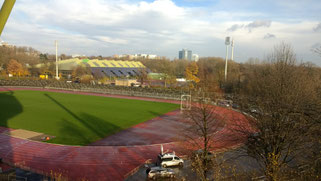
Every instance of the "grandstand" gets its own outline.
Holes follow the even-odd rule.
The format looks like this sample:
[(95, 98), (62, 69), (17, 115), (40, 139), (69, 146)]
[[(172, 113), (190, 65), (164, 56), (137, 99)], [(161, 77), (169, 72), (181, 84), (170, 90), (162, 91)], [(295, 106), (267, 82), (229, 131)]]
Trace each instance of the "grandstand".
[(138, 87), (132, 87), (116, 86), (100, 84), (96, 84), (74, 83), (68, 83), (64, 81), (50, 80), (42, 80), (20, 79), (0, 79), (0, 86), (19, 87), (35, 87), (45, 89), (50, 89), (69, 90), (87, 92), (92, 92), (106, 94), (112, 94), (132, 96), (147, 97), (163, 99), (180, 100), (182, 94), (188, 94), (188, 90), (180, 89), (172, 89), (168, 88), (166, 89), (160, 88)]
[[(150, 72), (146, 68), (141, 62), (135, 61), (120, 61), (110, 60), (86, 59), (72, 58), (74, 59), (69, 59), (60, 61), (58, 62), (59, 72), (64, 76), (71, 75), (72, 71), (78, 66), (82, 66), (90, 68), (92, 74), (98, 77), (135, 77), (140, 75), (142, 71), (145, 71)], [(43, 64), (39, 64), (35, 68), (40, 68), (45, 65)]]

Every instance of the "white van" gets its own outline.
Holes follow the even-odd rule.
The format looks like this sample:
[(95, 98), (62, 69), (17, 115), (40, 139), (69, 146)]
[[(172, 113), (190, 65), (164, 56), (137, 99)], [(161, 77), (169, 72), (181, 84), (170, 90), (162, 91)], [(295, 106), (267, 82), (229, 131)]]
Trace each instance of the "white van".
[(167, 153), (165, 154), (159, 154), (158, 157), (159, 162), (160, 166), (164, 167), (165, 168), (171, 166), (178, 166), (183, 167), (184, 162), (183, 159), (179, 158), (178, 156), (173, 153)]

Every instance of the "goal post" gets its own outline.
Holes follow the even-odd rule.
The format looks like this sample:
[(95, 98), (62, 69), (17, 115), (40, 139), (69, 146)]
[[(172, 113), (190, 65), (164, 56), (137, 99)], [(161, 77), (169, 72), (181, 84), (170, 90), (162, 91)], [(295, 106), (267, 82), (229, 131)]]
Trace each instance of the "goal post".
[(181, 111), (187, 110), (191, 110), (191, 95), (181, 95), (181, 108), (180, 106)]

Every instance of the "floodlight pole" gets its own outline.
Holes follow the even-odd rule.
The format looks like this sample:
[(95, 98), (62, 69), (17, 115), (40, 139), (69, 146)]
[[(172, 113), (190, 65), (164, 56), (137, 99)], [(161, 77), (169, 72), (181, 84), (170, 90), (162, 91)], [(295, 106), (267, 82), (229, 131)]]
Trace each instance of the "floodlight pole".
[(232, 39), (231, 46), (232, 47), (231, 54), (231, 59), (233, 62), (234, 58), (234, 39)]
[(228, 56), (228, 47), (230, 44), (230, 37), (226, 37), (225, 40), (226, 50), (226, 54), (225, 69), (225, 82), (227, 79), (227, 70)]
[(225, 68), (225, 82), (227, 79), (227, 68), (228, 54), (228, 45), (226, 45), (226, 55)]
[(56, 51), (56, 79), (59, 80), (58, 69), (58, 42), (56, 39), (55, 43)]

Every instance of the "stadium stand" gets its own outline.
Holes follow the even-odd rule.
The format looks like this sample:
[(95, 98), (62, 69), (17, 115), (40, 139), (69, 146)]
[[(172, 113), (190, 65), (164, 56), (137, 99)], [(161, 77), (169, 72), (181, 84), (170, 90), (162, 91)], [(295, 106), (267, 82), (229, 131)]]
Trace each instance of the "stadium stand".
[[(90, 68), (93, 75), (95, 76), (104, 77), (104, 76), (109, 77), (135, 77), (140, 75), (142, 71), (150, 72), (141, 62), (135, 61), (125, 61), (105, 60), (101, 60), (95, 59), (91, 60), (87, 59), (81, 59), (76, 58), (72, 59), (62, 60), (58, 62), (59, 70), (63, 75), (64, 76), (71, 75), (74, 68), (78, 66), (82, 66)], [(35, 66), (38, 70), (46, 64), (39, 64)]]
[(23, 87), (35, 87), (47, 89), (54, 89), (71, 90), (88, 92), (92, 92), (108, 94), (113, 94), (133, 96), (146, 97), (158, 98), (165, 99), (180, 100), (180, 96), (183, 94), (187, 94), (187, 92), (183, 90), (173, 89), (154, 88), (142, 87), (133, 87), (117, 86), (97, 84), (71, 83), (63, 82), (65, 81), (49, 80), (41, 80), (19, 79), (0, 79), (0, 86)]

